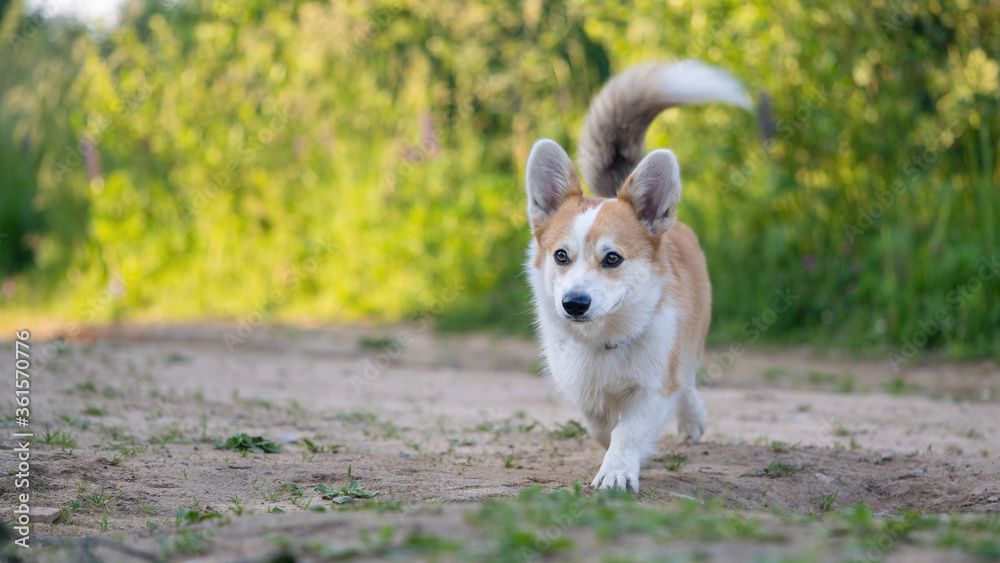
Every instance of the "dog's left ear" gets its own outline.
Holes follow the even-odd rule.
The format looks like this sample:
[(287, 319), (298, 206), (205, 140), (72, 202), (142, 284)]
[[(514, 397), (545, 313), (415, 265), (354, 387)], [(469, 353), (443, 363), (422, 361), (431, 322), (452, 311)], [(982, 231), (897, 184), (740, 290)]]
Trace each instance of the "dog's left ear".
[(576, 170), (567, 154), (556, 142), (549, 139), (542, 139), (535, 143), (528, 158), (526, 166), (526, 187), (528, 199), (528, 214), (533, 230), (550, 217), (569, 196), (583, 196)]
[(648, 154), (640, 163), (625, 182), (618, 195), (618, 199), (630, 203), (635, 211), (637, 217), (650, 233), (658, 235), (670, 229), (676, 221), (676, 209), (680, 199), (681, 189), (679, 164), (673, 152), (665, 149), (658, 149)]

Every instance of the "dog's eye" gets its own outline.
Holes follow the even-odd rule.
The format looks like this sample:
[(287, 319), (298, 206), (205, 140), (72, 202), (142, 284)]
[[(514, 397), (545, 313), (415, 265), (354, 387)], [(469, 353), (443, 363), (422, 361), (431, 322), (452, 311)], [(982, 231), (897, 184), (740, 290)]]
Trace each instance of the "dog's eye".
[(609, 252), (604, 258), (602, 262), (602, 266), (607, 267), (617, 267), (622, 263), (623, 259), (620, 255), (614, 252)]
[(560, 249), (555, 252), (554, 256), (555, 260), (558, 264), (568, 264), (569, 260), (568, 256), (565, 250)]

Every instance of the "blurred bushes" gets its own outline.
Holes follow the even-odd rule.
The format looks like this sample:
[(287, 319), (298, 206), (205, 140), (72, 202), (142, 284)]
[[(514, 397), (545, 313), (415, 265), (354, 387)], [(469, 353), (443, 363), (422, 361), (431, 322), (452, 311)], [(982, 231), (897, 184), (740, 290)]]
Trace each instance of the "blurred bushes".
[[(0, 199), (0, 275), (9, 277), (2, 305), (11, 315), (42, 310), (63, 318), (178, 318), (202, 316), (265, 319), (393, 320), (431, 312), (445, 328), (527, 329), (531, 319), (521, 265), (529, 234), (524, 216), (523, 163), (534, 139), (551, 136), (573, 152), (587, 103), (612, 72), (647, 59), (695, 57), (727, 68), (772, 99), (771, 139), (761, 140), (755, 117), (721, 105), (673, 110), (654, 123), (648, 144), (676, 150), (687, 182), (680, 217), (699, 232), (714, 277), (714, 342), (812, 342), (873, 352), (904, 347), (941, 348), (954, 357), (1000, 356), (1000, 292), (996, 279), (980, 274), (981, 262), (997, 253), (1000, 2), (721, 2), (542, 2), (376, 1), (270, 3), (262, 0), (190, 0), (182, 3), (130, 3), (115, 30), (87, 35), (68, 22), (38, 19), (11, 3), (0, 26)], [(787, 289), (797, 296), (788, 311), (768, 316), (776, 291)]]

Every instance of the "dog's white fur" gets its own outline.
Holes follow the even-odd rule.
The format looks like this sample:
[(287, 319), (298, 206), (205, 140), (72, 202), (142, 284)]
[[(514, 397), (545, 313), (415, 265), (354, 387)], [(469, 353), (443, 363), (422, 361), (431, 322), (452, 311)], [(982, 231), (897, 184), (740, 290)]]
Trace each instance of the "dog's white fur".
[[(663, 425), (675, 414), (681, 436), (697, 443), (706, 428), (706, 412), (694, 385), (710, 317), (710, 287), (705, 263), (695, 235), (674, 216), (681, 191), (679, 164), (671, 151), (657, 150), (645, 155), (643, 138), (650, 122), (661, 110), (677, 105), (717, 100), (750, 107), (740, 83), (722, 71), (694, 61), (673, 64), (655, 63), (632, 68), (611, 80), (592, 103), (580, 145), (581, 168), (598, 198), (583, 196), (576, 170), (567, 154), (552, 140), (540, 140), (532, 149), (526, 168), (528, 212), (533, 234), (527, 267), (533, 292), (539, 333), (551, 380), (584, 413), (591, 435), (608, 449), (592, 486), (637, 491), (640, 463), (653, 452)], [(563, 303), (583, 295), (590, 303), (582, 314)], [(609, 265), (609, 252), (622, 257), (617, 266)]]

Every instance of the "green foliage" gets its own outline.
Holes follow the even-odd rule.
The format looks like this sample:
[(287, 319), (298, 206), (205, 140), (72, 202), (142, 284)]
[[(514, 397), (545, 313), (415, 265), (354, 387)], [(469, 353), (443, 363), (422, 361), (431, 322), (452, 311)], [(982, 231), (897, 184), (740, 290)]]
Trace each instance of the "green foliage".
[(586, 428), (578, 421), (571, 419), (565, 424), (559, 423), (555, 423), (556, 428), (548, 433), (549, 435), (555, 438), (562, 439), (572, 438), (579, 442), (588, 435)]
[(714, 503), (704, 506), (698, 501), (681, 501), (668, 507), (636, 503), (634, 495), (620, 491), (601, 491), (589, 496), (583, 494), (581, 485), (577, 482), (572, 489), (562, 489), (546, 494), (541, 486), (527, 489), (516, 498), (486, 503), (469, 521), (482, 529), (485, 537), (493, 539), (488, 560), (508, 561), (534, 557), (573, 550), (573, 529), (588, 529), (599, 542), (610, 542), (627, 534), (650, 536), (659, 541), (682, 539), (689, 542), (756, 541), (775, 541), (777, 536), (763, 527), (759, 521), (734, 513), (726, 513), (720, 504)]
[(527, 152), (538, 137), (552, 137), (573, 152), (588, 102), (612, 72), (648, 59), (694, 57), (728, 68), (770, 99), (771, 121), (719, 105), (672, 110), (653, 124), (647, 145), (672, 147), (681, 161), (687, 186), (679, 215), (698, 232), (714, 279), (714, 343), (802, 342), (850, 346), (867, 353), (940, 349), (954, 357), (1000, 356), (1000, 287), (984, 265), (998, 252), (999, 30), (995, 2), (731, 2), (720, 0), (623, 5), (608, 0), (535, 3), (390, 0), (279, 3), (190, 1), (129, 3), (118, 26), (99, 37), (69, 23), (24, 14), (19, 1), (8, 5), (0, 27), (0, 244), (0, 275), (12, 280), (0, 293), (4, 316), (46, 313), (87, 323), (117, 318), (222, 317), (269, 320), (308, 318), (413, 320), (432, 315), (445, 330), (478, 327), (528, 331), (528, 295), (520, 271), (528, 236), (521, 179)]
[(328, 453), (337, 453), (343, 446), (338, 444), (330, 445), (318, 445), (310, 440), (303, 437), (303, 442), (309, 452), (313, 454)]
[(348, 485), (338, 488), (330, 488), (323, 484), (316, 486), (315, 490), (321, 493), (324, 499), (328, 499), (337, 504), (349, 503), (359, 498), (369, 499), (375, 496), (377, 492), (366, 491), (362, 488), (360, 480), (356, 479), (352, 479), (352, 468), (349, 464), (347, 480)]
[(279, 445), (268, 439), (258, 436), (251, 436), (245, 433), (241, 433), (232, 436), (226, 440), (215, 442), (215, 448), (235, 451), (243, 453), (280, 453), (281, 449)]
[(656, 457), (656, 461), (666, 462), (666, 468), (670, 471), (677, 471), (682, 465), (688, 461), (687, 457), (683, 454), (676, 452), (672, 452)]
[(38, 441), (42, 444), (67, 449), (72, 449), (77, 447), (77, 441), (70, 432), (62, 429), (57, 429), (51, 432), (47, 426)]
[(755, 475), (762, 476), (767, 476), (773, 478), (779, 478), (794, 474), (797, 470), (802, 469), (800, 465), (790, 462), (780, 462), (774, 459), (767, 467), (758, 471)]

